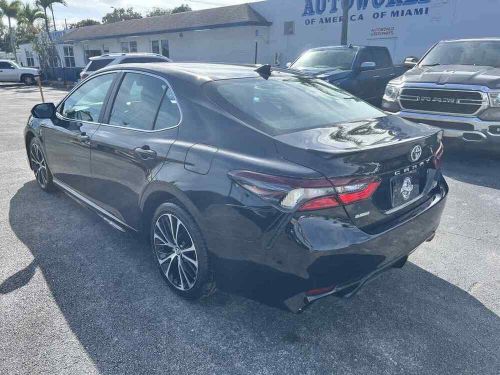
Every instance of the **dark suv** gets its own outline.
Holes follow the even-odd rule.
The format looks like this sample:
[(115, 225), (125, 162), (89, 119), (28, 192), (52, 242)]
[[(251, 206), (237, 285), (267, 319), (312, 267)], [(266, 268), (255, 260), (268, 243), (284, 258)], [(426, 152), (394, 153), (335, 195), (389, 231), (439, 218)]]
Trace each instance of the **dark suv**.
[(122, 65), (106, 68), (80, 84), (56, 106), (50, 103), (34, 106), (25, 133), (29, 162), (40, 187), (48, 192), (56, 187), (90, 207), (116, 229), (143, 232), (149, 239), (155, 260), (168, 285), (184, 298), (196, 298), (209, 294), (215, 287), (255, 295), (297, 311), (315, 299), (332, 294), (349, 296), (376, 274), (391, 267), (403, 265), (411, 252), (423, 242), (432, 238), (438, 226), (448, 190), (439, 167), (443, 149), (440, 132), (384, 113), (322, 80), (311, 79), (285, 71), (271, 71), (270, 66), (256, 67), (209, 64), (171, 64)]

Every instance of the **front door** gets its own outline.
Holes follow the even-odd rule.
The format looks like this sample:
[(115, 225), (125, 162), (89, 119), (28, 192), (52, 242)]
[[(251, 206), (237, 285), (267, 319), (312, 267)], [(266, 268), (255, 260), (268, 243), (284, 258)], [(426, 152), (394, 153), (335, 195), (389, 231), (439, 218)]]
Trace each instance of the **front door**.
[(97, 76), (83, 84), (73, 92), (59, 105), (55, 120), (45, 120), (40, 126), (49, 168), (56, 182), (60, 182), (88, 196), (91, 183), (90, 157), (92, 142), (92, 137), (98, 128), (101, 114), (109, 91), (117, 74), (110, 73)]
[(127, 72), (123, 76), (112, 105), (108, 109), (102, 124), (92, 138), (93, 147), (91, 159), (94, 187), (92, 196), (96, 203), (120, 220), (136, 229), (140, 227), (140, 199), (144, 190), (164, 164), (171, 146), (176, 139), (181, 116), (175, 95), (166, 81), (162, 78), (145, 73)]
[(10, 82), (17, 81), (18, 79), (17, 69), (10, 62), (4, 61), (0, 61), (0, 82)]

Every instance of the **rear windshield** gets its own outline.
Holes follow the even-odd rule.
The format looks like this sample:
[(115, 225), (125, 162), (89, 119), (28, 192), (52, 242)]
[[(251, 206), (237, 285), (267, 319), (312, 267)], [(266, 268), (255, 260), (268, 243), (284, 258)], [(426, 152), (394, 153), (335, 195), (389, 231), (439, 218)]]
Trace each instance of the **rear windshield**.
[(335, 124), (385, 116), (383, 112), (355, 97), (321, 80), (315, 80), (298, 77), (288, 77), (284, 78), (272, 78), (268, 80), (261, 78), (251, 78), (215, 81), (208, 84), (210, 97), (233, 115), (252, 126), (272, 135), (277, 135), (302, 130), (330, 126)]
[(500, 67), (500, 41), (458, 41), (456, 42), (442, 42), (435, 46), (425, 57), (420, 64), (422, 66), (450, 65), (470, 65), (483, 66)]
[(91, 72), (96, 71), (103, 68), (109, 64), (112, 60), (113, 59), (100, 59), (98, 60), (92, 60), (88, 66), (87, 69), (87, 71)]
[(326, 69), (334, 69), (349, 70), (352, 68), (353, 62), (358, 50), (355, 48), (333, 48), (335, 49), (321, 50), (313, 50), (305, 53), (290, 67), (293, 69), (301, 70), (309, 68)]

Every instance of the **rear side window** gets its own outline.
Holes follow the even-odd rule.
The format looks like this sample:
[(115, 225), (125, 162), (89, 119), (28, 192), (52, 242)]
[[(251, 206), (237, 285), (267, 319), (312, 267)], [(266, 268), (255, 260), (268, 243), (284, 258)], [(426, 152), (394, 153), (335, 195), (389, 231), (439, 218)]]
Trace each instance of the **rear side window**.
[(111, 59), (101, 59), (97, 60), (92, 60), (88, 66), (87, 69), (87, 71), (91, 72), (96, 71), (105, 67), (113, 60)]
[(163, 129), (175, 126), (179, 124), (181, 118), (181, 114), (174, 94), (173, 93), (172, 89), (168, 88), (163, 98), (158, 114), (155, 124), (155, 129)]
[(376, 63), (376, 68), (387, 68), (392, 66), (392, 61), (389, 53), (387, 49), (381, 48), (377, 48), (372, 50), (372, 52), (375, 64)]
[(131, 58), (126, 58), (121, 61), (120, 64), (133, 63), (146, 63), (161, 62), (165, 62), (168, 60), (158, 58), (156, 57), (129, 57)]
[(122, 81), (112, 108), (109, 124), (133, 129), (146, 130), (152, 130), (154, 126), (155, 122), (162, 99), (168, 86), (164, 81), (148, 75), (136, 73), (127, 73)]
[(60, 109), (60, 114), (65, 117), (70, 119), (93, 122), (98, 122), (104, 101), (110, 88), (116, 73), (111, 73), (98, 76), (87, 81), (70, 95), (63, 103)]

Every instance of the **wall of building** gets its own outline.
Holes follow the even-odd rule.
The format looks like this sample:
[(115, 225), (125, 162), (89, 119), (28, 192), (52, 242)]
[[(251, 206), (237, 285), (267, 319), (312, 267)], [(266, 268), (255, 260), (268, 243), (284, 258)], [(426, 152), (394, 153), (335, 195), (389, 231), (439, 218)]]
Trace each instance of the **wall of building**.
[[(473, 37), (499, 36), (497, 24), (500, 13), (500, 0), (351, 0), (352, 6), (350, 11), (349, 42), (354, 44), (387, 46), (391, 51), (396, 62), (400, 62), (407, 56), (422, 56), (428, 48), (440, 40), (447, 39)], [(268, 0), (251, 4), (251, 6), (273, 24), (270, 29), (268, 60), (272, 62), (272, 57), (278, 54), (281, 65), (293, 60), (305, 50), (314, 47), (339, 44), (341, 32), (341, 0)], [(284, 24), (287, 20), (295, 23), (295, 33), (291, 35), (284, 35)]]

